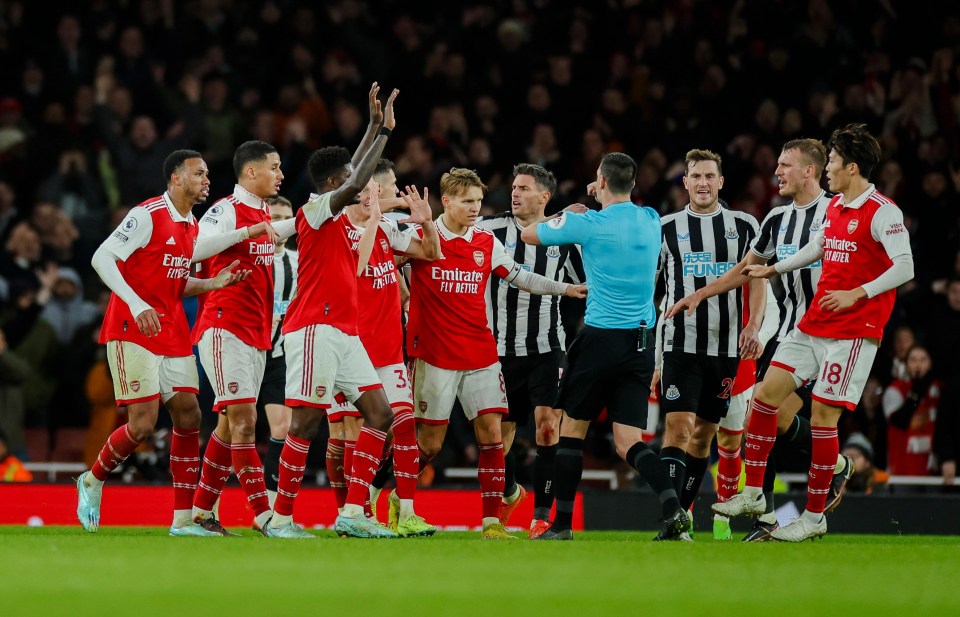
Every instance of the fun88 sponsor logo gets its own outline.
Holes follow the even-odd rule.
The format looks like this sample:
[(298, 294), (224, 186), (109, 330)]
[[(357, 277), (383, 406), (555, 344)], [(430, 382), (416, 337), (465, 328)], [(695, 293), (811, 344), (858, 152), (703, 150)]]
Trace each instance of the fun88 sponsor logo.
[[(798, 244), (782, 244), (777, 246), (777, 257), (778, 261), (782, 261), (797, 253), (800, 248)], [(819, 260), (802, 268), (807, 269), (822, 268), (822, 261)]]
[(289, 305), (289, 301), (282, 300), (282, 294), (279, 292), (274, 292), (274, 315), (285, 315)]
[(682, 254), (683, 272), (683, 276), (704, 277), (712, 276), (719, 277), (735, 266), (736, 264), (732, 262), (715, 262), (713, 253), (709, 251), (702, 252), (686, 252)]

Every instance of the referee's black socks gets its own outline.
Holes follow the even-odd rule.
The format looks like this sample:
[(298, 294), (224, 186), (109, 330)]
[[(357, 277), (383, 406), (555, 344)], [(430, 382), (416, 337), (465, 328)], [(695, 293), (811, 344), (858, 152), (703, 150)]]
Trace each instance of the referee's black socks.
[(278, 440), (271, 437), (268, 443), (267, 453), (263, 460), (263, 462), (266, 490), (276, 492), (278, 489), (279, 467), (280, 456), (285, 442), (283, 439)]
[(686, 453), (684, 449), (675, 447), (663, 447), (660, 452), (660, 460), (662, 461), (676, 493), (679, 497), (682, 491), (686, 470)]
[(556, 503), (556, 517), (550, 529), (560, 531), (571, 529), (575, 497), (577, 488), (582, 478), (583, 462), (583, 439), (568, 437), (560, 437), (556, 452), (555, 475), (554, 483)]
[(680, 507), (678, 496), (670, 477), (667, 472), (666, 465), (648, 445), (642, 442), (637, 442), (628, 450), (625, 459), (646, 481), (658, 496), (662, 506), (663, 518), (666, 519), (673, 515)]

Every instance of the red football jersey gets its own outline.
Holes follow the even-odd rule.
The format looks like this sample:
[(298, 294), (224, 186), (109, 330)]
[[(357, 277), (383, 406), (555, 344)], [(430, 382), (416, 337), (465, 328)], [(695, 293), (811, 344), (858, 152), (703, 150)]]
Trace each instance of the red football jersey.
[(435, 261), (413, 260), (412, 271), (410, 311), (407, 332), (407, 352), (412, 357), (417, 357), (436, 367), (452, 370), (470, 370), (484, 368), (498, 361), (497, 347), (488, 320), (485, 291), (491, 273), (503, 278), (520, 268), (490, 231), (473, 226), (461, 237), (445, 228), (441, 218), (435, 222), (439, 234), (442, 259)]
[[(202, 262), (201, 269), (205, 276), (213, 276), (236, 260), (240, 261), (239, 269), (251, 271), (245, 280), (235, 285), (204, 294), (203, 302), (193, 332), (192, 340), (195, 345), (208, 328), (221, 328), (227, 330), (252, 347), (265, 350), (270, 350), (273, 310), (274, 274), (273, 262), (276, 245), (264, 234), (258, 238), (245, 240)], [(200, 220), (201, 235), (223, 233), (270, 221), (269, 209), (262, 200), (237, 186), (233, 195), (217, 201)]]
[[(371, 255), (366, 269), (357, 282), (359, 309), (358, 326), (360, 338), (375, 368), (403, 362), (402, 341), (403, 334), (398, 274), (394, 259), (395, 253), (403, 254), (413, 238), (403, 234), (386, 219), (381, 219)], [(359, 259), (358, 242), (350, 242), (356, 258)], [(353, 228), (362, 235), (363, 229)]]
[(158, 355), (173, 356), (187, 356), (192, 354), (188, 323), (182, 307), (183, 292), (191, 271), (190, 264), (198, 233), (197, 223), (192, 214), (182, 217), (165, 194), (146, 201), (135, 207), (108, 240), (127, 256), (125, 260), (117, 261), (117, 265), (123, 278), (139, 297), (159, 314), (161, 330), (156, 336), (148, 337), (141, 333), (127, 304), (115, 294), (111, 295), (101, 331), (100, 344), (113, 339), (132, 342)]
[(852, 290), (877, 278), (892, 265), (892, 257), (910, 253), (909, 237), (902, 220), (902, 214), (896, 204), (878, 192), (871, 184), (866, 191), (849, 205), (842, 203), (842, 195), (835, 196), (827, 208), (823, 230), (817, 240), (822, 242), (823, 249), (822, 272), (815, 295), (809, 308), (798, 325), (801, 331), (812, 336), (841, 339), (868, 338), (880, 339), (893, 308), (896, 291), (889, 290), (871, 298), (862, 299), (849, 309), (832, 313), (820, 308), (820, 300), (830, 291)]
[[(929, 475), (930, 472), (936, 421), (940, 399), (941, 383), (935, 379), (930, 385), (911, 416), (910, 423), (907, 429), (899, 429), (891, 424), (887, 426), (888, 440), (888, 460), (887, 471), (894, 475)], [(912, 389), (912, 381), (899, 379), (891, 383), (884, 394), (884, 410), (891, 413), (902, 406)]]
[(325, 324), (335, 327), (348, 335), (358, 335), (357, 317), (358, 313), (357, 284), (357, 257), (351, 245), (359, 241), (362, 232), (352, 225), (343, 211), (333, 217), (330, 207), (331, 193), (315, 196), (296, 213), (297, 242), (299, 255), (298, 272), (298, 292), (288, 307), (282, 330), (285, 335), (310, 325)]

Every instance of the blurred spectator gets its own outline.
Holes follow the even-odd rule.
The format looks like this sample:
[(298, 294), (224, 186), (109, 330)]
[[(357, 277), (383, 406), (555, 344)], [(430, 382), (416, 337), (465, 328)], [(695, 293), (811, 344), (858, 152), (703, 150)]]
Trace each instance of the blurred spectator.
[(882, 405), (882, 399), (884, 391), (883, 383), (875, 376), (871, 376), (867, 381), (860, 402), (852, 414), (845, 414), (842, 419), (840, 437), (843, 439), (857, 432), (868, 439), (872, 447), (871, 459), (874, 465), (884, 470), (887, 465), (887, 424)]
[(921, 315), (923, 321), (919, 323), (925, 334), (925, 342), (940, 373), (946, 376), (955, 376), (960, 375), (960, 319), (960, 276), (954, 276), (947, 282), (944, 296), (937, 296), (925, 306)]
[(108, 73), (100, 73), (96, 81), (97, 118), (101, 134), (107, 145), (118, 176), (120, 198), (123, 204), (135, 205), (147, 197), (162, 192), (165, 181), (156, 170), (162, 168), (163, 161), (171, 151), (191, 146), (197, 142), (201, 132), (203, 119), (199, 102), (201, 85), (199, 79), (193, 76), (185, 77), (180, 84), (188, 103), (183, 120), (173, 125), (163, 139), (159, 137), (155, 120), (151, 116), (139, 115), (132, 118), (128, 132), (125, 136), (116, 125), (106, 106), (107, 97), (114, 84), (113, 76)]
[(29, 482), (33, 480), (32, 474), (17, 457), (12, 454), (8, 448), (7, 437), (1, 429), (0, 431), (0, 482)]
[(54, 331), (57, 341), (62, 345), (69, 345), (78, 330), (91, 324), (100, 314), (96, 304), (83, 299), (83, 287), (80, 277), (76, 271), (70, 268), (58, 268), (52, 288), (52, 296), (39, 317), (50, 324)]
[(890, 474), (876, 467), (873, 460), (874, 455), (870, 440), (860, 433), (854, 433), (845, 441), (841, 450), (843, 454), (849, 457), (854, 461), (855, 473), (848, 481), (847, 490), (869, 494), (882, 491), (886, 487)]
[(919, 346), (913, 346), (906, 356), (906, 371), (903, 377), (895, 379), (886, 389), (883, 396), (883, 409), (888, 425), (888, 461), (887, 470), (894, 475), (909, 475), (916, 476), (929, 475), (936, 463), (933, 445), (942, 385), (932, 371), (933, 366), (928, 350)]
[(0, 180), (0, 240), (5, 239), (13, 224), (19, 216), (19, 212), (16, 206), (16, 194), (12, 186), (7, 182)]
[(52, 203), (73, 222), (86, 231), (97, 232), (105, 221), (102, 210), (103, 205), (98, 178), (88, 170), (88, 163), (83, 151), (71, 148), (61, 151), (56, 172), (45, 180), (37, 189), (38, 200)]
[(4, 246), (5, 252), (4, 260), (0, 260), (0, 273), (12, 287), (22, 280), (26, 284), (35, 285), (38, 280), (34, 270), (40, 266), (42, 248), (39, 235), (27, 222), (21, 222), (13, 227)]
[(28, 376), (30, 368), (27, 363), (10, 350), (2, 328), (0, 328), (0, 434), (6, 435), (6, 447), (15, 454), (24, 458), (26, 454), (26, 444), (23, 431), (24, 423), (24, 405), (22, 385)]

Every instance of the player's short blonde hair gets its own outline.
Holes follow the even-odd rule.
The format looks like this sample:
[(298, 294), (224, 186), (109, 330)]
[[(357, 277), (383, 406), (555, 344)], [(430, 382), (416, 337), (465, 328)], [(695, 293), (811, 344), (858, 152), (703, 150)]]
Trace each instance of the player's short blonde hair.
[(826, 148), (820, 140), (809, 138), (801, 138), (789, 141), (785, 143), (782, 149), (784, 152), (795, 149), (799, 152), (805, 165), (814, 165), (818, 178), (825, 167), (827, 156)]
[(444, 195), (456, 197), (465, 194), (471, 187), (478, 187), (485, 194), (488, 188), (482, 181), (477, 173), (473, 170), (453, 167), (449, 172), (443, 174), (440, 181), (441, 195)]

